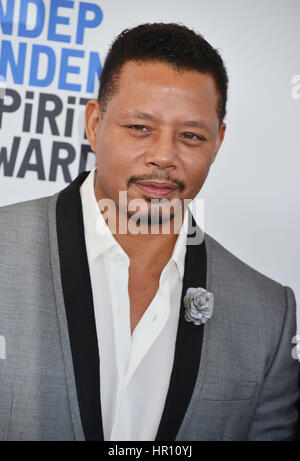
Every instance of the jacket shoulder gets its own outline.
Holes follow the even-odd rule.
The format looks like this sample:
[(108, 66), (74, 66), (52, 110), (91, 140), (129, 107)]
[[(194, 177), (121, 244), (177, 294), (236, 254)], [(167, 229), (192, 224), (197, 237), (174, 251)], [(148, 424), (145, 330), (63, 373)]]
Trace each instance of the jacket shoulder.
[(230, 292), (231, 298), (239, 299), (241, 303), (248, 305), (252, 310), (255, 306), (259, 306), (259, 309), (267, 307), (274, 311), (282, 313), (285, 309), (288, 295), (294, 299), (294, 295), (291, 289), (263, 274), (240, 259), (228, 250), (208, 234), (204, 235), (207, 252), (208, 268), (208, 277), (210, 277), (210, 283), (224, 292)]
[(35, 215), (40, 214), (42, 215), (46, 208), (49, 200), (51, 196), (46, 197), (38, 198), (11, 204), (0, 207), (0, 212), (2, 220), (6, 217), (15, 218), (26, 216), (33, 214)]
[(48, 215), (50, 202), (56, 199), (57, 194), (54, 195), (40, 198), (12, 204), (0, 207), (0, 244), (3, 248), (12, 247), (16, 249), (22, 247), (25, 249), (27, 245), (31, 246), (31, 245), (44, 242), (48, 237)]

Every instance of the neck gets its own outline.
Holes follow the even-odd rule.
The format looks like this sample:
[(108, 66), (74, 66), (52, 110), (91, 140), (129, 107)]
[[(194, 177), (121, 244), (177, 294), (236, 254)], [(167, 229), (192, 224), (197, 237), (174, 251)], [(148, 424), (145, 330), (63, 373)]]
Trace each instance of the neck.
[(178, 236), (177, 234), (163, 235), (141, 235), (141, 236), (129, 234), (114, 234), (115, 238), (124, 250), (132, 263), (136, 263), (144, 267), (151, 267), (160, 266), (164, 267), (166, 263), (171, 257)]

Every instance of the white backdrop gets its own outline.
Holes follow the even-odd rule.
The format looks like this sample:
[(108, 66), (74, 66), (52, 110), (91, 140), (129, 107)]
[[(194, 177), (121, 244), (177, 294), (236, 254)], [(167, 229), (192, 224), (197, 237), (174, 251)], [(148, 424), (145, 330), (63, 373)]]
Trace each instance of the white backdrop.
[[(59, 0), (0, 0), (0, 13), (2, 17), (0, 57), (0, 73), (3, 87), (16, 91), (20, 97), (20, 108), (14, 112), (3, 112), (3, 107), (12, 105), (12, 97), (0, 98), (0, 115), (2, 110), (2, 123), (0, 131), (0, 205), (46, 196), (64, 188), (68, 183), (67, 172), (56, 166), (59, 158), (69, 158), (67, 169), (72, 180), (78, 175), (81, 160), (84, 169), (91, 169), (95, 163), (94, 154), (81, 155), (82, 147), (87, 145), (82, 129), (84, 105), (80, 105), (80, 98), (90, 98), (96, 95), (98, 87), (93, 72), (88, 76), (89, 65), (96, 69), (98, 60), (103, 63), (110, 42), (123, 29), (144, 22), (181, 22), (203, 34), (209, 42), (220, 50), (228, 70), (230, 80), (226, 137), (200, 196), (205, 199), (205, 230), (236, 255), (253, 267), (281, 283), (292, 287), (300, 304), (300, 183), (299, 179), (300, 163), (299, 129), (300, 119), (300, 63), (299, 54), (300, 32), (300, 1), (296, 0), (190, 0), (183, 1), (99, 0), (80, 1)], [(38, 126), (39, 111), (59, 110), (58, 97), (64, 107), (55, 120), (59, 133), (54, 134), (48, 119)], [(14, 4), (12, 26), (7, 11), (8, 3)], [(24, 75), (21, 75), (24, 43), (26, 50)], [(69, 132), (65, 131), (68, 108), (69, 112)], [(25, 103), (29, 104), (24, 126)], [(11, 150), (15, 138), (15, 159)], [(28, 20), (23, 23), (27, 4)], [(14, 59), (17, 68), (10, 70)], [(43, 27), (37, 25), (38, 20), (43, 21)]]

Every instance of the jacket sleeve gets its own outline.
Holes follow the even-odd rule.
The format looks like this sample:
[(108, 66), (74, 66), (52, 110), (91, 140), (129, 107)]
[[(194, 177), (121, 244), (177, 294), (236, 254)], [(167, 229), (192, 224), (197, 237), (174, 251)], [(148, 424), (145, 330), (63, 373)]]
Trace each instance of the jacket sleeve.
[[(271, 365), (265, 377), (255, 415), (248, 434), (247, 440), (252, 441), (273, 441), (294, 440), (297, 417), (297, 403), (299, 400), (299, 391), (298, 382), (300, 366), (298, 360), (295, 356), (296, 346), (291, 340), (296, 334), (296, 304), (294, 294), (290, 287), (284, 287), (286, 296), (286, 308), (284, 321), (280, 339)], [(291, 352), (294, 347), (294, 359)]]

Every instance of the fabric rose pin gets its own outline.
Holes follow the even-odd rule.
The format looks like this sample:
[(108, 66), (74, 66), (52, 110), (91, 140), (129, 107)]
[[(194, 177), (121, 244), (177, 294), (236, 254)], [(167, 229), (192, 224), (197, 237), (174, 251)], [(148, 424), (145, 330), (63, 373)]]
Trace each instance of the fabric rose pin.
[(199, 287), (197, 288), (188, 288), (184, 297), (185, 314), (185, 318), (188, 322), (192, 322), (196, 325), (201, 325), (199, 324), (204, 323), (213, 315), (213, 309), (214, 299), (213, 294), (203, 288)]

